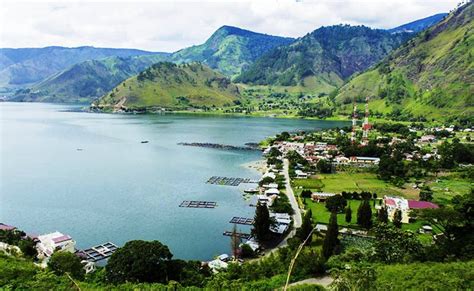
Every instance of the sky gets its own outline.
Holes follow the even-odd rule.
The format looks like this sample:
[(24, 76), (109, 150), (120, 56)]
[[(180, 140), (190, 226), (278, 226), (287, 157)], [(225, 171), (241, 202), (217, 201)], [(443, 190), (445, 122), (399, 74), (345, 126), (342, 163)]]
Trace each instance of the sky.
[(258, 32), (281, 36), (300, 37), (322, 26), (339, 24), (364, 25), (375, 28), (392, 28), (402, 24), (438, 13), (447, 12), (455, 8), (460, 0), (258, 0), (180, 1), (88, 1), (36, 1), (24, 2), (16, 0), (0, 0), (0, 47), (41, 47), (53, 45), (73, 47), (87, 45), (99, 47), (134, 48), (155, 51), (173, 52), (182, 48), (203, 43), (215, 30), (224, 25), (231, 25)]

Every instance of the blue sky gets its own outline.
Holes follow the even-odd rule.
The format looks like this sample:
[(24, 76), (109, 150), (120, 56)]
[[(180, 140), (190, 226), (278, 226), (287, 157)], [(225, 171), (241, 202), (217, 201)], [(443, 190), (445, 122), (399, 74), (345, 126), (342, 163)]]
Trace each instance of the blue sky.
[(104, 0), (100, 2), (94, 1), (35, 1), (25, 2), (14, 0), (2, 0), (0, 6), (0, 47), (41, 47), (50, 45), (73, 46), (91, 45), (99, 47), (119, 47), (136, 48), (154, 51), (174, 51), (188, 46), (202, 43), (218, 28), (223, 25), (232, 25), (258, 32), (282, 36), (299, 37), (321, 26), (344, 23), (356, 25), (361, 24), (377, 28), (389, 28), (438, 13), (447, 12), (457, 6), (459, 0), (305, 0), (207, 1), (116, 1)]

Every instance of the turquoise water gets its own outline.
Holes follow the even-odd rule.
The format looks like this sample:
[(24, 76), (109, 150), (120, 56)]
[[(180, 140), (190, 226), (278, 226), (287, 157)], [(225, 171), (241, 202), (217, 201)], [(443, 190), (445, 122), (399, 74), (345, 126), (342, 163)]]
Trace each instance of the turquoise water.
[[(262, 118), (218, 117), (187, 115), (120, 115), (71, 112), (72, 106), (44, 104), (18, 103), (0, 103), (0, 222), (11, 224), (30, 233), (41, 234), (58, 230), (72, 236), (80, 249), (108, 241), (121, 245), (132, 239), (159, 240), (168, 245), (175, 257), (186, 259), (208, 259), (222, 253), (229, 253), (230, 239), (222, 235), (223, 231), (232, 229), (229, 220), (234, 216), (253, 217), (254, 210), (242, 196), (242, 188), (205, 184), (208, 178), (215, 175), (248, 178), (259, 178), (259, 174), (242, 165), (261, 158), (261, 152), (233, 151), (180, 146), (178, 142), (207, 142), (234, 145), (243, 145), (248, 142), (257, 142), (266, 137), (280, 132), (301, 129), (307, 130), (347, 125), (341, 122)], [(216, 201), (219, 206), (214, 209), (194, 209), (177, 207), (184, 200), (201, 200)], [(239, 227), (243, 232), (249, 232), (248, 227)], [(141, 140), (149, 140), (148, 144), (142, 144)]]

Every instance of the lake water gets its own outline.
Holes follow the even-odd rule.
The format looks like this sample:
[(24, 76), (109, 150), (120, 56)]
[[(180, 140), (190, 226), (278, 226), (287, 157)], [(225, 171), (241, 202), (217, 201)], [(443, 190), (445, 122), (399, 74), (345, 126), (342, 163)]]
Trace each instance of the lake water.
[[(230, 239), (222, 235), (223, 231), (233, 229), (229, 221), (234, 216), (253, 217), (254, 209), (243, 199), (242, 188), (211, 185), (204, 183), (213, 175), (258, 179), (260, 174), (242, 165), (261, 158), (261, 153), (257, 151), (228, 151), (205, 148), (178, 146), (178, 142), (209, 142), (241, 146), (248, 142), (258, 142), (266, 137), (280, 132), (301, 129), (310, 130), (347, 125), (343, 122), (317, 121), (265, 118), (217, 117), (190, 115), (121, 115), (72, 112), (75, 107), (61, 105), (22, 103), (0, 103), (0, 222), (17, 226), (29, 233), (42, 234), (57, 230), (70, 235), (76, 240), (78, 248), (86, 248), (102, 242), (111, 241), (119, 245), (133, 239), (158, 240), (168, 245), (176, 258), (205, 260), (230, 251)], [(184, 200), (204, 200), (217, 202), (218, 207), (214, 209), (194, 209), (177, 207)], [(241, 231), (248, 232), (250, 227), (238, 226)], [(149, 140), (148, 144), (142, 144), (141, 140)]]

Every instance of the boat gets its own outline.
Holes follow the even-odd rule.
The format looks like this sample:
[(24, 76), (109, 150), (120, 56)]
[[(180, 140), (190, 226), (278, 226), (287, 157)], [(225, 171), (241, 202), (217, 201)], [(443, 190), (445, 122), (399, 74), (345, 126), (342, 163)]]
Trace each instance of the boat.
[(150, 142), (146, 140), (140, 142), (143, 144), (146, 143)]

